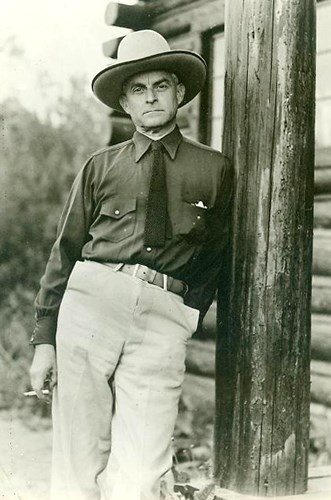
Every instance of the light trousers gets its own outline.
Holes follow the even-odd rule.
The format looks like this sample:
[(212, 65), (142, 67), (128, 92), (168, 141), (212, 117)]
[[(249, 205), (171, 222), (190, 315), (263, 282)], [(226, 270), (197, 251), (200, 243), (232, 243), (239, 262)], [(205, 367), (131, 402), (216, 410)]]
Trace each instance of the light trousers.
[(183, 299), (179, 296), (99, 263), (86, 261), (76, 263), (63, 298), (58, 318), (57, 347), (58, 383), (53, 396), (53, 454), (51, 496), (52, 500), (160, 500), (160, 480), (172, 467), (171, 439), (174, 429), (185, 368), (186, 344), (197, 327), (198, 311), (183, 304)]

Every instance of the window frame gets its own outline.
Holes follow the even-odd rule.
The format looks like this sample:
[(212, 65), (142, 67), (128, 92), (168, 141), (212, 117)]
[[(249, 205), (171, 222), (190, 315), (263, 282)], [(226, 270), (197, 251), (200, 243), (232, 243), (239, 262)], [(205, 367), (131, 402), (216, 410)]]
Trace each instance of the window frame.
[(207, 72), (206, 83), (201, 94), (200, 107), (200, 117), (201, 117), (199, 125), (199, 140), (203, 143), (211, 145), (213, 124), (213, 95), (214, 73), (214, 55), (213, 51), (214, 45), (214, 37), (217, 35), (221, 35), (225, 36), (224, 31), (224, 24), (221, 24), (203, 33), (202, 38), (202, 53), (207, 65)]

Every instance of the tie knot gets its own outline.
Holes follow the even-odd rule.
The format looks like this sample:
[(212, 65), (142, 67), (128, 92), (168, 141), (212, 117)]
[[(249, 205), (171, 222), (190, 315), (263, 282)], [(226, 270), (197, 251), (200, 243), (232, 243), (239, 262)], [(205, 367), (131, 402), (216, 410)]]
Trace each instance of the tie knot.
[(151, 146), (152, 151), (160, 151), (162, 149), (163, 145), (161, 141), (152, 141)]

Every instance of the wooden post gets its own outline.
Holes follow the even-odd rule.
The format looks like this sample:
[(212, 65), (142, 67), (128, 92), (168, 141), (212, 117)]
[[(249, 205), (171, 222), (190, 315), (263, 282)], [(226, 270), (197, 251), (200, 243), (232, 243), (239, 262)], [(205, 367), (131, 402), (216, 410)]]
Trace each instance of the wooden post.
[(227, 51), (223, 150), (234, 162), (237, 180), (234, 205), (232, 248), (228, 295), (223, 282), (219, 304), (219, 327), (216, 356), (215, 474), (220, 486), (244, 493), (269, 496), (303, 493), (307, 486), (310, 385), (309, 365), (310, 359), (310, 318), (313, 206), (315, 63), (315, 0), (228, 0), (225, 26)]

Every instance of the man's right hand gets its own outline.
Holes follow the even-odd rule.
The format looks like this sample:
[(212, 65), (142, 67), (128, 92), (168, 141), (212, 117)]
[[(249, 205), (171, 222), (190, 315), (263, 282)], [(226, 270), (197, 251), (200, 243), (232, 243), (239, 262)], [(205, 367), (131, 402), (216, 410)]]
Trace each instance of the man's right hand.
[(46, 344), (35, 345), (35, 351), (33, 361), (30, 370), (30, 378), (32, 387), (36, 392), (38, 398), (44, 400), (48, 400), (48, 397), (42, 393), (46, 379), (49, 381), (49, 389), (52, 390), (57, 381), (56, 355), (54, 345)]

